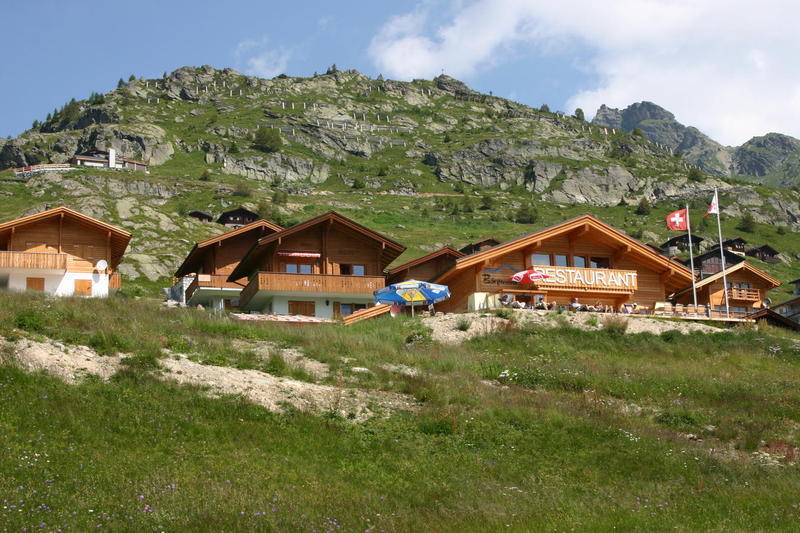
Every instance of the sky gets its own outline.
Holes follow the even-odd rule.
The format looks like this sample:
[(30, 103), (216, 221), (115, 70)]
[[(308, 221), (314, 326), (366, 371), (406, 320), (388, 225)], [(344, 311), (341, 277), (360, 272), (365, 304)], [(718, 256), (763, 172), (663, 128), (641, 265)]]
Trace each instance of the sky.
[(332, 65), (393, 79), (431, 78), (444, 73), (462, 80), (475, 89), (537, 107), (543, 104), (570, 113), (580, 106), (590, 119), (601, 104), (619, 108), (647, 99), (671, 111), (681, 123), (694, 126), (723, 144), (738, 145), (757, 135), (775, 131), (800, 138), (800, 40), (797, 36), (800, 3), (787, 0), (610, 0), (603, 2), (582, 0), (402, 0), (393, 2), (228, 0), (224, 3), (205, 0), (140, 0), (134, 3), (115, 0), (2, 0), (3, 28), (0, 38), (4, 52), (0, 66), (0, 136), (15, 136), (73, 97), (79, 99), (115, 88), (118, 78), (159, 76), (185, 65), (230, 67), (247, 74), (269, 77), (282, 73), (307, 77)]

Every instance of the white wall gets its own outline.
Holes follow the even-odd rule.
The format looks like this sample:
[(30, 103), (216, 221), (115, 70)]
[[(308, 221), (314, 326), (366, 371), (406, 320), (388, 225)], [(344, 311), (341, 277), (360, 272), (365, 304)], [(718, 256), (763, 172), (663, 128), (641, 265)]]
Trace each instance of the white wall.
[[(322, 297), (316, 298), (288, 296), (274, 296), (271, 302), (271, 313), (289, 315), (288, 301), (315, 301), (315, 316), (319, 318), (334, 319), (334, 309), (333, 305), (334, 301), (341, 301), (344, 303), (363, 303), (369, 305), (374, 304), (374, 299), (370, 297), (361, 299), (355, 298), (338, 299)], [(269, 304), (261, 312), (270, 312)]]
[(60, 296), (70, 296), (74, 295), (75, 280), (92, 280), (92, 297), (107, 297), (109, 294), (109, 278), (108, 274), (86, 273), (44, 274), (39, 271), (30, 270), (32, 271), (17, 271), (9, 274), (8, 289), (14, 291), (25, 291), (27, 286), (26, 278), (45, 278), (45, 293)]

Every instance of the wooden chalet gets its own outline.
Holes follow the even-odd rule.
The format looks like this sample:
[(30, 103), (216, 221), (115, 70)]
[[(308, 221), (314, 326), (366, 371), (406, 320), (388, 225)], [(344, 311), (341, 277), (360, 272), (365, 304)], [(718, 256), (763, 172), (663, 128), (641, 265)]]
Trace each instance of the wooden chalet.
[[(715, 274), (722, 271), (722, 261), (719, 246), (694, 257), (694, 263), (695, 273), (698, 278), (704, 278)], [(735, 252), (725, 249), (723, 251), (725, 262), (725, 268), (736, 265), (745, 261), (744, 257)], [(689, 266), (690, 261), (687, 259), (682, 261), (684, 265)]]
[(747, 241), (740, 237), (734, 237), (736, 238), (728, 239), (724, 240), (722, 244), (723, 249), (731, 251), (738, 254), (744, 254)]
[(148, 173), (148, 163), (138, 160), (118, 155), (113, 147), (107, 151), (97, 150), (92, 150), (75, 155), (69, 159), (69, 163), (76, 166), (83, 166), (101, 168), (126, 169)]
[(239, 208), (223, 212), (217, 219), (217, 223), (230, 227), (235, 229), (252, 223), (261, 218), (259, 215), (240, 206)]
[[(689, 247), (689, 238), (688, 233), (683, 233), (685, 234), (678, 235), (669, 239), (660, 245), (661, 249), (668, 251), (672, 248), (684, 251), (688, 251)], [(698, 235), (692, 235), (692, 245), (693, 249), (697, 250), (702, 242), (706, 240), (706, 239)]]
[(213, 221), (213, 216), (210, 214), (202, 211), (196, 210), (188, 212), (188, 216), (196, 219), (200, 221), (205, 223)]
[(761, 245), (763, 246), (754, 247), (746, 250), (745, 254), (748, 256), (753, 257), (765, 262), (775, 262), (778, 260), (777, 257), (780, 252), (768, 245)]
[[(472, 310), (502, 306), (499, 301), (502, 294), (510, 294), (530, 304), (541, 298), (567, 306), (574, 297), (582, 303), (593, 305), (597, 302), (617, 308), (624, 303), (636, 303), (643, 307), (653, 308), (655, 302), (666, 300), (666, 296), (692, 282), (692, 274), (685, 266), (660, 254), (641, 242), (608, 225), (592, 215), (583, 215), (537, 232), (458, 259), (452, 267), (433, 281), (449, 286), (452, 296), (450, 300), (437, 304), (437, 310), (448, 311)], [(537, 269), (549, 277), (536, 283), (518, 284), (509, 279), (512, 274), (525, 269)]]
[(498, 240), (493, 238), (489, 238), (473, 243), (469, 244), (458, 250), (460, 252), (465, 255), (469, 255), (478, 252), (491, 248), (501, 243), (502, 242)]
[(792, 331), (800, 331), (800, 323), (784, 316), (776, 312), (771, 308), (763, 308), (745, 317), (746, 319), (753, 320), (757, 322), (765, 322), (773, 326), (794, 330)]
[(329, 318), (349, 315), (355, 311), (374, 305), (373, 292), (385, 286), (384, 269), (404, 251), (406, 247), (332, 211), (289, 228), (260, 238), (244, 257), (228, 278), (232, 282), (246, 277), (250, 280), (241, 293), (239, 303), (243, 310), (285, 315), (301, 315)]
[(459, 258), (464, 257), (465, 254), (446, 245), (445, 247), (402, 264), (394, 267), (387, 272), (387, 279), (389, 284), (412, 279), (423, 281), (431, 281), (451, 268)]
[(788, 300), (771, 306), (770, 309), (776, 313), (786, 318), (795, 322), (800, 323), (800, 296)]
[(131, 238), (130, 233), (65, 207), (60, 207), (0, 224), (0, 287), (16, 291), (39, 291), (58, 296), (80, 296), (105, 297), (120, 287), (120, 278), (117, 270)]
[(284, 228), (262, 219), (242, 227), (195, 244), (181, 265), (174, 274), (176, 278), (180, 278), (172, 295), (173, 299), (191, 306), (201, 305), (219, 310), (229, 308), (238, 307), (239, 294), (247, 283), (247, 277), (228, 281), (228, 278), (244, 255), (263, 237), (280, 231)]
[[(695, 283), (698, 304), (706, 305), (710, 309), (709, 317), (714, 318), (726, 318), (725, 296), (726, 290), (728, 299), (730, 313), (732, 318), (743, 318), (767, 306), (768, 291), (782, 284), (776, 279), (747, 262), (744, 261), (725, 269), (725, 276), (727, 283), (727, 287), (723, 287), (723, 275), (721, 271)], [(684, 304), (693, 304), (692, 285), (688, 284), (672, 296), (673, 303)]]

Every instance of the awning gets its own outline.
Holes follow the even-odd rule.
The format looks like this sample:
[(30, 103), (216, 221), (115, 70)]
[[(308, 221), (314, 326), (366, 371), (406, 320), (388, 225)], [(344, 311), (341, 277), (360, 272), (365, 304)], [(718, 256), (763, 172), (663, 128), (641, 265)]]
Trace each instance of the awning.
[(304, 258), (321, 258), (321, 252), (303, 251), (283, 251), (278, 251), (275, 255), (283, 257)]

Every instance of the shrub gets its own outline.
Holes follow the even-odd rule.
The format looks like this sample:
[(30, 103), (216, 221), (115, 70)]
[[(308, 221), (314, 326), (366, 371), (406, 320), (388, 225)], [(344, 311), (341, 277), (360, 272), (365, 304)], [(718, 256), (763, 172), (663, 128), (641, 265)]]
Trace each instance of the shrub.
[(639, 203), (635, 211), (636, 215), (648, 215), (651, 211), (651, 207), (650, 203), (646, 198), (642, 198)]
[(742, 231), (752, 233), (756, 230), (756, 225), (755, 220), (752, 214), (749, 211), (744, 213), (738, 227)]
[(524, 224), (530, 224), (535, 223), (538, 217), (538, 213), (535, 207), (532, 203), (526, 203), (519, 208), (514, 215), (514, 222)]
[(687, 175), (687, 179), (690, 181), (694, 182), (698, 182), (702, 181), (703, 176), (702, 172), (698, 169), (694, 167), (692, 167), (689, 171)]
[(491, 312), (498, 317), (503, 319), (510, 320), (514, 318), (514, 314), (512, 309), (506, 308), (501, 309), (496, 309)]
[(602, 320), (603, 331), (604, 331), (613, 336), (621, 336), (627, 331), (628, 323), (628, 319), (618, 316), (607, 316)]
[(461, 316), (456, 321), (456, 329), (463, 332), (468, 331), (471, 325), (472, 321), (469, 317)]
[(211, 175), (210, 171), (207, 169), (205, 169), (201, 175), (199, 179), (202, 181), (210, 181)]
[(280, 133), (277, 129), (263, 127), (259, 127), (254, 136), (253, 147), (258, 150), (267, 153), (277, 152), (282, 147), (283, 143)]
[(358, 190), (366, 188), (366, 184), (364, 179), (360, 177), (359, 177), (354, 178), (351, 188), (355, 189), (359, 189)]
[(683, 335), (679, 330), (675, 329), (671, 329), (663, 332), (660, 334), (660, 338), (666, 342), (674, 342), (681, 339)]
[(245, 182), (240, 182), (242, 183), (237, 184), (235, 189), (232, 194), (235, 196), (244, 197), (248, 197), (252, 196), (252, 188), (250, 184)]
[(44, 315), (40, 311), (33, 309), (24, 309), (16, 313), (15, 320), (15, 328), (33, 332), (40, 332), (44, 331), (47, 321)]
[(288, 203), (288, 193), (284, 191), (275, 191), (272, 196), (272, 202), (275, 204), (284, 205)]

